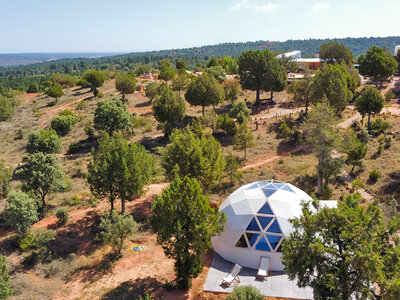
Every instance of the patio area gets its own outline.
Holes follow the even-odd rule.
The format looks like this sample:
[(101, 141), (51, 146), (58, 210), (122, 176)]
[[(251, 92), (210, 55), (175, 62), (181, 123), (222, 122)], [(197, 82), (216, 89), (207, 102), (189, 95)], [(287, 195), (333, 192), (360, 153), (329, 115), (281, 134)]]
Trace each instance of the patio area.
[(257, 270), (248, 268), (243, 268), (239, 275), (240, 279), (240, 284), (236, 282), (229, 287), (221, 286), (222, 280), (230, 271), (234, 264), (224, 259), (219, 255), (215, 254), (205, 283), (203, 289), (205, 291), (221, 293), (231, 293), (235, 285), (252, 285), (259, 289), (263, 295), (268, 296), (292, 299), (313, 299), (313, 291), (311, 287), (303, 288), (299, 288), (294, 281), (290, 281), (285, 272), (271, 272), (271, 275), (266, 279), (264, 281), (256, 279)]

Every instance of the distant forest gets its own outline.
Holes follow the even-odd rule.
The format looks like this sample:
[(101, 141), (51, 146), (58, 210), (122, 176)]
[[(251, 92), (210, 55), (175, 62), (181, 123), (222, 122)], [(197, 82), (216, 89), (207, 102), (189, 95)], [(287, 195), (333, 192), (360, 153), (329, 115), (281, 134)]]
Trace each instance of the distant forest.
[(114, 56), (122, 53), (113, 52), (115, 53), (12, 53), (0, 54), (0, 67), (8, 67), (24, 65), (36, 63), (40, 62), (51, 61), (62, 59), (85, 58), (98, 58), (108, 56)]
[(226, 56), (238, 57), (243, 51), (254, 49), (268, 49), (278, 52), (283, 52), (297, 50), (302, 50), (302, 57), (311, 57), (318, 53), (320, 44), (334, 40), (345, 44), (353, 53), (355, 58), (364, 53), (372, 46), (387, 47), (390, 52), (393, 52), (395, 46), (400, 44), (400, 36), (396, 37), (366, 38), (322, 39), (294, 40), (290, 40), (283, 42), (260, 41), (240, 43), (225, 43), (214, 45), (181, 49), (164, 50), (160, 51), (141, 52), (97, 58), (82, 58), (62, 59), (58, 60), (26, 65), (25, 66), (0, 68), (0, 93), (12, 89), (25, 91), (29, 85), (34, 82), (42, 88), (42, 83), (55, 73), (62, 73), (79, 76), (87, 69), (92, 69), (126, 71), (134, 70), (140, 65), (146, 64), (155, 69), (161, 59), (170, 59), (174, 64), (177, 59), (185, 59), (190, 69), (195, 69), (198, 62), (204, 66), (209, 59), (213, 56), (219, 57)]

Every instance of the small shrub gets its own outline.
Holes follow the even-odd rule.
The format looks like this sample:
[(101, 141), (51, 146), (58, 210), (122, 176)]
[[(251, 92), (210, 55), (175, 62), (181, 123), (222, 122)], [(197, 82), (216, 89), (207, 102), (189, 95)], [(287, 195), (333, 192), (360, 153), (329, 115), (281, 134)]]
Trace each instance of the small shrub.
[(94, 208), (95, 206), (96, 208), (100, 200), (97, 198), (92, 196), (92, 197), (89, 198), (89, 201), (88, 201), (91, 206), (92, 207)]
[(236, 128), (236, 126), (235, 121), (231, 118), (230, 118), (228, 114), (222, 114), (224, 115), (219, 116), (217, 120), (217, 124), (216, 125), (218, 129), (220, 129), (225, 132), (226, 135), (231, 135), (235, 134)]
[(367, 130), (363, 129), (365, 130), (362, 130), (360, 134), (358, 136), (359, 139), (362, 143), (367, 144), (370, 138), (370, 136)]
[(52, 107), (56, 105), (57, 104), (57, 100), (55, 99), (52, 100), (47, 103), (47, 107)]
[(39, 220), (36, 205), (36, 201), (27, 194), (21, 191), (15, 192), (11, 192), (8, 198), (8, 204), (5, 209), (3, 215), (4, 219), (9, 226), (19, 234), (25, 234), (31, 226)]
[(23, 264), (27, 266), (33, 266), (37, 264), (40, 260), (39, 253), (37, 251), (33, 251), (26, 255), (23, 260)]
[(38, 85), (35, 83), (31, 83), (28, 88), (26, 92), (29, 93), (38, 93), (39, 91)]
[(27, 147), (27, 152), (31, 154), (38, 152), (41, 152), (46, 154), (53, 153), (57, 153), (62, 151), (62, 145), (61, 140), (57, 134), (55, 130), (51, 129), (45, 130), (44, 128), (43, 130), (37, 131), (32, 132), (29, 136)]
[(281, 138), (287, 138), (289, 137), (291, 133), (291, 129), (290, 128), (286, 122), (283, 122), (279, 125), (278, 130), (278, 137)]
[(88, 137), (89, 141), (90, 140), (94, 139), (95, 135), (95, 133), (91, 122), (87, 122), (84, 128), (84, 130), (85, 132)]
[(64, 207), (59, 207), (56, 212), (56, 216), (58, 220), (58, 222), (57, 222), (60, 226), (64, 225), (68, 222), (69, 216), (68, 210)]
[(105, 243), (110, 245), (114, 249), (115, 254), (120, 255), (123, 247), (124, 241), (136, 231), (137, 227), (137, 223), (133, 220), (132, 216), (122, 215), (118, 214), (117, 212), (113, 211), (112, 213), (108, 212), (104, 213), (101, 219), (101, 222), (99, 226), (102, 230), (101, 235), (102, 239)]
[(81, 148), (79, 144), (74, 142), (72, 143), (68, 146), (67, 154), (72, 154), (77, 153), (79, 152)]
[(385, 149), (389, 149), (392, 145), (393, 140), (392, 137), (393, 136), (386, 136), (384, 140), (384, 147)]
[(229, 113), (229, 116), (233, 118), (236, 118), (240, 124), (247, 120), (251, 114), (251, 109), (248, 108), (246, 102), (242, 100), (234, 103), (232, 108)]
[(64, 114), (65, 115), (60, 114), (59, 116), (54, 117), (51, 121), (51, 128), (55, 130), (59, 136), (64, 136), (70, 132), (77, 121), (77, 120), (76, 116), (72, 115)]
[(371, 171), (369, 174), (369, 179), (371, 183), (376, 183), (381, 176), (381, 172), (375, 169), (376, 170)]
[(14, 140), (22, 140), (24, 136), (24, 133), (22, 129), (20, 127), (16, 132), (16, 134), (14, 138)]
[(18, 242), (18, 246), (22, 251), (26, 251), (35, 247), (34, 235), (30, 233), (25, 236), (19, 239)]
[(79, 205), (81, 201), (81, 199), (76, 195), (75, 194), (72, 198), (72, 202), (73, 201), (75, 205)]
[(95, 89), (94, 94), (95, 97), (99, 98), (99, 99), (104, 97), (104, 94), (97, 89)]
[(371, 122), (371, 132), (376, 136), (383, 133), (387, 130), (391, 128), (391, 124), (387, 121), (384, 120), (380, 117), (377, 118)]
[(395, 98), (395, 93), (391, 90), (385, 93), (385, 101), (388, 102), (392, 99)]
[(9, 271), (8, 269), (7, 260), (5, 256), (0, 254), (0, 299), (6, 299), (13, 294), (13, 289), (11, 288), (10, 281)]
[(83, 100), (79, 102), (76, 107), (76, 110), (84, 110), (86, 109), (88, 105), (86, 101), (84, 100)]
[(262, 300), (265, 298), (264, 297), (261, 293), (256, 287), (249, 285), (247, 286), (235, 286), (232, 293), (226, 297), (226, 300)]
[(323, 184), (322, 189), (321, 197), (324, 199), (331, 199), (333, 194), (333, 190), (327, 185), (329, 184)]
[(352, 181), (351, 184), (353, 190), (357, 190), (361, 188), (364, 188), (364, 182), (360, 179), (356, 179)]

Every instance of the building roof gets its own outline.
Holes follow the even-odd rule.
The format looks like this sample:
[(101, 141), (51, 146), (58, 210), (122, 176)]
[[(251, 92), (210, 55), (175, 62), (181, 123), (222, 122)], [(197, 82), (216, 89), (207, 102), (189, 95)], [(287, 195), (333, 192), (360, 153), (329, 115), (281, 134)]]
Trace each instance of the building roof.
[(301, 57), (301, 52), (300, 50), (296, 50), (294, 51), (288, 52), (277, 55), (276, 58), (288, 57), (299, 58)]
[(296, 62), (301, 63), (320, 63), (321, 61), (321, 59), (319, 58), (299, 58), (295, 59)]

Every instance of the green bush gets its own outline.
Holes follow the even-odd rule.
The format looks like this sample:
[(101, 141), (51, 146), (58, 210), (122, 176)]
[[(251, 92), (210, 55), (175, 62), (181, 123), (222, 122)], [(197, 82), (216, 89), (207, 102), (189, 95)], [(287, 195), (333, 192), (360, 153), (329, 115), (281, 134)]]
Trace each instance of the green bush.
[(76, 80), (74, 77), (74, 76), (68, 74), (64, 74), (56, 73), (58, 74), (54, 74), (51, 76), (51, 80), (52, 80), (59, 83), (60, 84), (65, 88), (68, 87), (73, 87), (75, 84)]
[(395, 98), (395, 93), (391, 90), (385, 93), (385, 101), (388, 102), (392, 99)]
[(384, 143), (384, 145), (385, 149), (389, 149), (392, 145), (392, 140), (393, 142), (392, 136), (385, 136)]
[(56, 99), (52, 99), (54, 100), (50, 100), (47, 104), (47, 107), (52, 107), (56, 105), (57, 104), (57, 100)]
[(379, 117), (372, 121), (371, 122), (371, 131), (374, 135), (378, 135), (383, 133), (387, 130), (391, 128), (391, 124), (387, 121), (384, 120), (380, 117)]
[(13, 294), (13, 291), (10, 285), (10, 277), (8, 272), (8, 268), (7, 261), (5, 256), (0, 254), (0, 299), (6, 299)]
[(370, 136), (368, 132), (369, 131), (365, 129), (364, 128), (358, 136), (359, 139), (362, 143), (367, 144), (370, 138)]
[(81, 147), (78, 143), (72, 142), (74, 143), (71, 143), (68, 147), (67, 153), (69, 154), (73, 154), (79, 152), (81, 148)]
[(35, 244), (34, 235), (30, 233), (25, 236), (19, 239), (18, 242), (18, 246), (22, 251), (26, 251), (35, 247)]
[(68, 222), (69, 216), (68, 210), (64, 207), (59, 207), (56, 212), (56, 216), (58, 220), (58, 222), (57, 223), (62, 226), (63, 225), (64, 225)]
[(364, 188), (364, 182), (360, 179), (356, 179), (352, 181), (351, 184), (353, 190), (357, 190), (361, 188)]
[(91, 122), (87, 122), (89, 123), (86, 123), (84, 129), (85, 133), (87, 136), (89, 140), (90, 140), (94, 139), (95, 135), (95, 133)]
[(0, 199), (4, 197), (7, 197), (9, 189), (13, 174), (13, 168), (11, 167), (7, 167), (4, 160), (0, 159)]
[(27, 93), (38, 93), (39, 91), (38, 85), (35, 83), (31, 83), (28, 88), (26, 92)]
[(11, 98), (7, 98), (0, 95), (0, 122), (3, 121), (9, 120), (13, 115), (15, 111), (15, 109), (18, 104), (18, 103), (15, 99)]
[(283, 122), (279, 125), (278, 130), (278, 137), (283, 138), (288, 138), (291, 134), (291, 130), (287, 123), (285, 122)]
[(261, 293), (256, 287), (249, 285), (247, 286), (235, 286), (232, 293), (226, 297), (226, 300), (262, 300), (265, 298), (264, 297)]
[(114, 211), (112, 212), (107, 212), (103, 214), (99, 227), (102, 230), (101, 235), (103, 241), (107, 244), (111, 246), (116, 254), (120, 255), (123, 247), (124, 241), (136, 231), (137, 227), (137, 223), (133, 220), (132, 216), (122, 215), (118, 214), (118, 213)]
[(372, 183), (376, 183), (381, 176), (381, 172), (379, 172), (379, 171), (375, 169), (376, 170), (371, 171), (369, 174), (369, 179)]
[(67, 115), (61, 115), (54, 117), (51, 122), (51, 128), (55, 130), (59, 136), (64, 136), (70, 132), (77, 121), (77, 119), (75, 116)]
[(231, 118), (230, 118), (228, 114), (223, 114), (218, 117), (216, 127), (221, 130), (225, 132), (226, 135), (234, 135), (236, 131), (236, 126), (235, 121)]
[(84, 100), (83, 100), (79, 102), (76, 107), (76, 110), (82, 110), (86, 109), (88, 105), (86, 101)]
[(11, 192), (7, 200), (8, 204), (4, 211), (4, 218), (7, 224), (9, 224), (13, 230), (20, 234), (25, 234), (30, 227), (39, 220), (38, 215), (36, 204), (36, 201), (27, 194), (23, 192), (20, 191), (16, 192)]
[(252, 111), (247, 106), (246, 102), (242, 100), (234, 103), (232, 108), (229, 113), (229, 116), (233, 118), (236, 118), (240, 124), (247, 120), (250, 116)]
[(24, 136), (24, 133), (22, 129), (20, 127), (16, 132), (14, 139), (15, 140), (22, 140)]
[(57, 133), (54, 129), (42, 130), (33, 132), (29, 135), (27, 147), (27, 152), (31, 154), (33, 153), (40, 152), (47, 154), (61, 152), (62, 148), (61, 140)]
[(82, 78), (83, 79), (80, 79), (76, 81), (76, 85), (81, 87), (83, 88), (87, 88), (91, 86), (91, 84), (86, 80)]
[(323, 184), (322, 187), (322, 191), (321, 195), (322, 199), (331, 199), (333, 194), (333, 189), (330, 188), (328, 184)]

